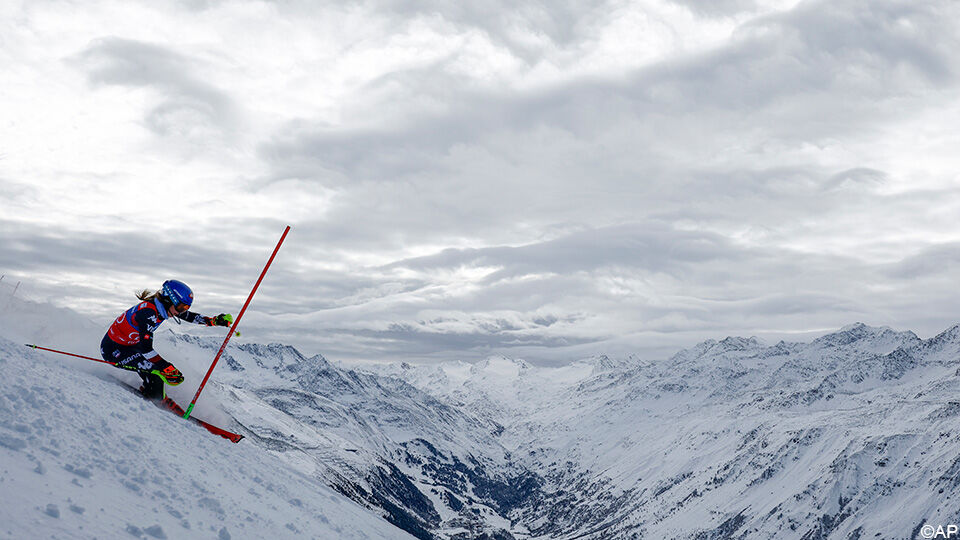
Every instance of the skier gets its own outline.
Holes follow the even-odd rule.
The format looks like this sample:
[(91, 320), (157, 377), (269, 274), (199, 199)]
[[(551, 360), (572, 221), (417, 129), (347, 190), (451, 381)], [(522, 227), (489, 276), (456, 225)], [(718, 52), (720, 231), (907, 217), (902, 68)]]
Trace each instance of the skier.
[(231, 314), (220, 314), (212, 318), (188, 311), (193, 299), (193, 292), (186, 284), (177, 280), (166, 280), (159, 291), (152, 293), (145, 289), (136, 295), (142, 301), (121, 314), (109, 328), (101, 343), (101, 355), (108, 362), (119, 368), (136, 371), (143, 380), (141, 391), (146, 399), (165, 400), (164, 384), (178, 385), (185, 379), (179, 370), (159, 355), (153, 348), (153, 336), (155, 331), (164, 320), (173, 317), (179, 325), (181, 320), (191, 323), (209, 326), (229, 326), (233, 321)]

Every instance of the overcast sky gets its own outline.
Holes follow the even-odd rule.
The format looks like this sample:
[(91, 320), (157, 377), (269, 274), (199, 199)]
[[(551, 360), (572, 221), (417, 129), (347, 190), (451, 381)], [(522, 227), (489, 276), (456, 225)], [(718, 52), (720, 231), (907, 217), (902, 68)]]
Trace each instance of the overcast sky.
[(334, 360), (473, 360), (497, 353), (541, 363), (560, 363), (600, 353), (660, 358), (702, 340), (734, 335), (803, 340), (857, 321), (931, 335), (960, 322), (960, 54), (960, 2), (903, 0), (444, 1), (13, 1), (0, 4), (0, 271), (29, 298), (75, 309), (104, 325), (135, 301), (131, 292), (177, 277), (193, 287), (199, 313), (238, 312), (286, 224), (291, 232), (240, 326), (246, 340), (287, 343)]

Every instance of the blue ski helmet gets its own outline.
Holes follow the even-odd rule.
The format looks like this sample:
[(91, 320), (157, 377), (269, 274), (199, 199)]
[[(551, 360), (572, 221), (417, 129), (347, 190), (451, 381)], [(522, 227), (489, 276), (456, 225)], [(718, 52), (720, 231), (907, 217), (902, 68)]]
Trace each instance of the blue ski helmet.
[(165, 301), (168, 304), (182, 310), (189, 308), (193, 301), (193, 291), (184, 283), (177, 280), (166, 280), (163, 284), (160, 295)]

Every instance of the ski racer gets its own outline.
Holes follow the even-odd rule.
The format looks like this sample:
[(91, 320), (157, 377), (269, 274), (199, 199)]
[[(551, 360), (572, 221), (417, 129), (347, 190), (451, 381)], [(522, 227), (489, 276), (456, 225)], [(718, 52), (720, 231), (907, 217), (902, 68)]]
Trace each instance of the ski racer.
[(184, 377), (178, 369), (160, 356), (153, 348), (153, 334), (164, 320), (172, 317), (179, 325), (182, 321), (207, 326), (229, 326), (233, 321), (231, 314), (220, 314), (215, 317), (207, 317), (188, 310), (193, 301), (193, 292), (186, 284), (177, 280), (166, 280), (159, 291), (152, 293), (146, 289), (137, 294), (141, 302), (127, 310), (114, 321), (101, 341), (101, 356), (108, 362), (119, 368), (136, 371), (143, 380), (141, 391), (145, 398), (155, 400), (165, 400), (164, 383), (173, 386), (183, 383)]

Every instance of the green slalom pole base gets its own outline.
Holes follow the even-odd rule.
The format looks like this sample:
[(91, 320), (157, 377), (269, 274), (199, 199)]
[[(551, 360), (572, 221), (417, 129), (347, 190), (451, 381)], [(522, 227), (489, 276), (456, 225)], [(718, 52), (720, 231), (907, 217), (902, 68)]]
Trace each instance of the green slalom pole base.
[(193, 409), (195, 404), (191, 403), (186, 410), (183, 416), (184, 419), (189, 419), (191, 413)]

